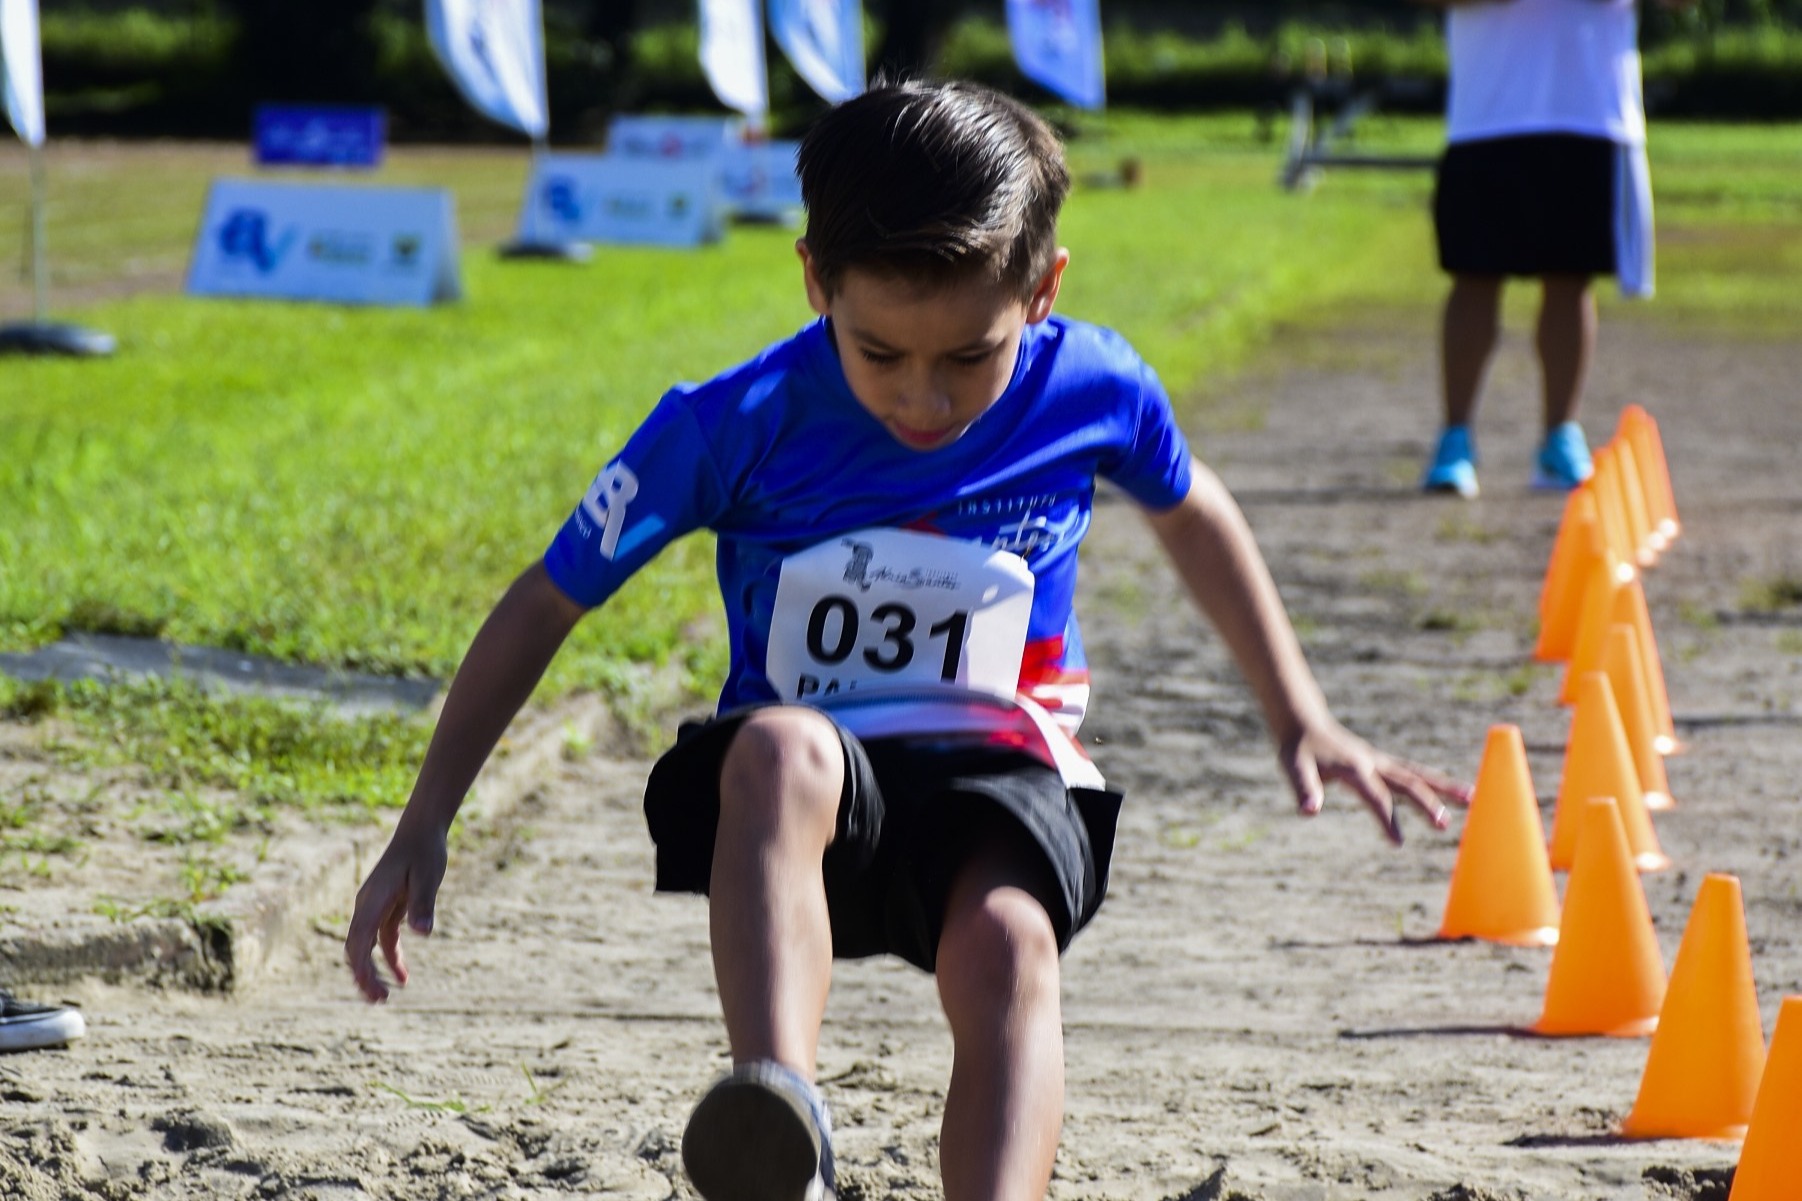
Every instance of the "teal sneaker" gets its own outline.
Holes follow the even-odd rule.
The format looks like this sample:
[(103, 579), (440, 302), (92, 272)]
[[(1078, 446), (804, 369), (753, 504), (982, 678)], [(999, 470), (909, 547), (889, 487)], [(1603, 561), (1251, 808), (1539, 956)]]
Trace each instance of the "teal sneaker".
[(1593, 473), (1590, 451), (1583, 430), (1576, 421), (1568, 421), (1557, 426), (1547, 434), (1537, 453), (1530, 483), (1534, 490), (1570, 491), (1590, 478)]
[(1446, 426), (1440, 436), (1434, 456), (1421, 481), (1421, 490), (1432, 493), (1452, 493), (1467, 499), (1478, 496), (1478, 483), (1475, 469), (1476, 455), (1470, 429), (1467, 425)]

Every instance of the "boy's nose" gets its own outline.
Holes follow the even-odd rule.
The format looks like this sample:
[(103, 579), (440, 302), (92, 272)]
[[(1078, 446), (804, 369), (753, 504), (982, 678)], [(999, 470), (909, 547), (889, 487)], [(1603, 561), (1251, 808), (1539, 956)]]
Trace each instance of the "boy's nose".
[(951, 412), (952, 405), (949, 393), (936, 379), (924, 377), (911, 383), (901, 394), (899, 407), (903, 415), (913, 419), (910, 424), (926, 425), (931, 419), (943, 418)]

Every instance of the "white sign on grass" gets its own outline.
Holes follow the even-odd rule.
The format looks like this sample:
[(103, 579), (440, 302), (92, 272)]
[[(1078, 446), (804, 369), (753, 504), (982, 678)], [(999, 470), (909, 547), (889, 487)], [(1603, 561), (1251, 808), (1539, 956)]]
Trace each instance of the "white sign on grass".
[(278, 298), (359, 304), (424, 306), (461, 297), (453, 200), (448, 190), (278, 183), (223, 178), (212, 184), (190, 264), (187, 289), (190, 294)]
[(796, 165), (799, 142), (785, 142), (741, 142), (727, 149), (721, 158), (721, 171), (725, 202), (730, 212), (739, 217), (767, 221), (796, 221), (803, 205)]
[(745, 121), (738, 117), (620, 115), (609, 122), (605, 150), (608, 155), (644, 159), (693, 159), (710, 157), (742, 143)]
[(687, 247), (714, 242), (723, 234), (718, 156), (700, 158), (638, 159), (612, 155), (541, 154), (525, 198), (519, 226), (545, 239)]

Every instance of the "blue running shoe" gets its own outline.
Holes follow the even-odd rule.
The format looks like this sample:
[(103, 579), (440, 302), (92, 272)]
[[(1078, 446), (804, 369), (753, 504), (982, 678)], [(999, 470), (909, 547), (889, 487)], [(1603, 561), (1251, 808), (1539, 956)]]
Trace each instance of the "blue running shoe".
[(776, 1062), (763, 1061), (740, 1065), (714, 1084), (694, 1109), (681, 1142), (684, 1167), (697, 1192), (708, 1201), (837, 1201), (829, 1114), (816, 1088), (799, 1074)]
[(1433, 459), (1422, 478), (1421, 487), (1423, 491), (1437, 493), (1452, 493), (1467, 499), (1478, 496), (1478, 483), (1475, 469), (1476, 455), (1469, 427), (1465, 425), (1446, 426), (1441, 434)]
[(1567, 421), (1557, 426), (1547, 434), (1537, 453), (1531, 478), (1531, 487), (1536, 490), (1570, 491), (1590, 478), (1594, 472), (1590, 452), (1582, 427), (1576, 421)]

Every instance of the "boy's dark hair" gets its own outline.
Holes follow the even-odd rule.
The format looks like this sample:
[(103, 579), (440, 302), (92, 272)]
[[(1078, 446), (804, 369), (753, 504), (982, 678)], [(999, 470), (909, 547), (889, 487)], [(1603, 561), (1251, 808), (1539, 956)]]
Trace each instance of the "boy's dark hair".
[(801, 143), (797, 164), (807, 216), (805, 237), (817, 277), (828, 294), (835, 292), (847, 268), (865, 269), (934, 287), (971, 277), (991, 279), (1023, 297), (1029, 296), (1056, 256), (1056, 219), (1071, 184), (1061, 145), (1048, 123), (1018, 101), (977, 84), (879, 80), (867, 91), (832, 108), (809, 129)]

